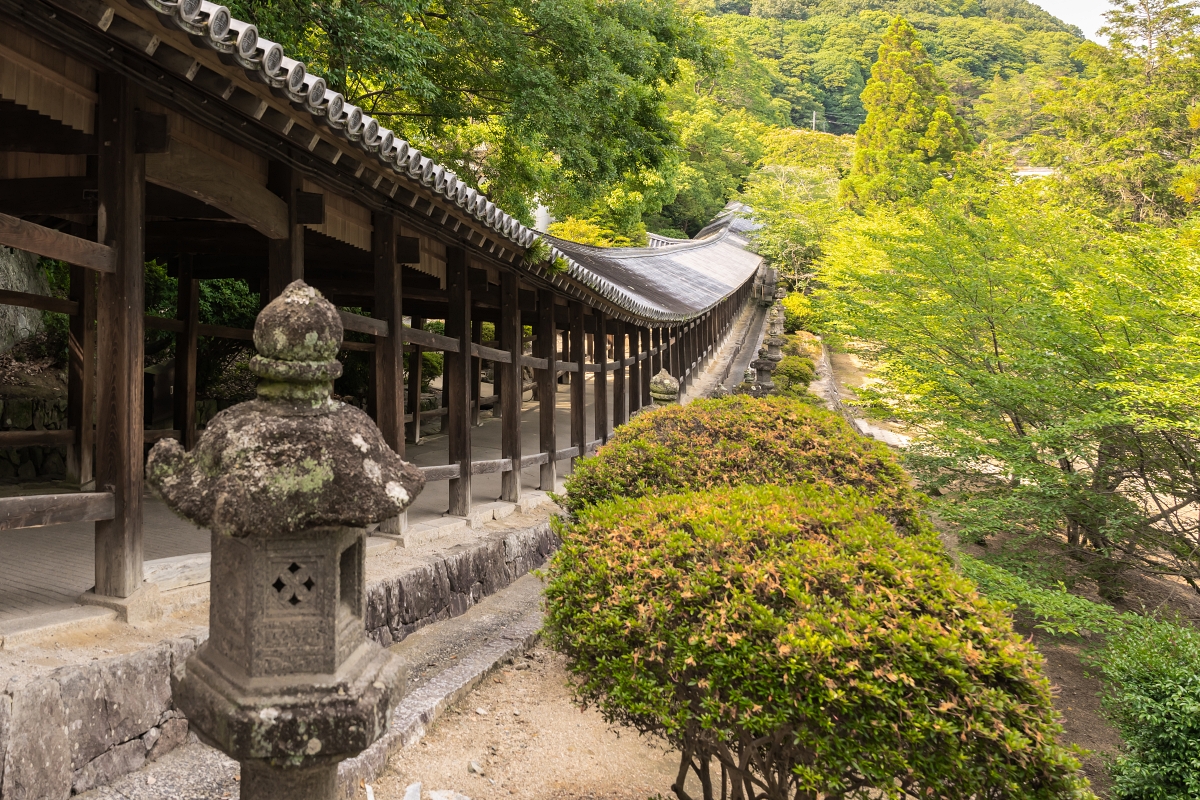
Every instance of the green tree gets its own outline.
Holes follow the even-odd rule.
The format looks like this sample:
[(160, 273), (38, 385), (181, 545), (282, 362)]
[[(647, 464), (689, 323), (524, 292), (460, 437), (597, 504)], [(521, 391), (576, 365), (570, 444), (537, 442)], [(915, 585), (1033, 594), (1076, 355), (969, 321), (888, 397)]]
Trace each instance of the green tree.
[(887, 31), (862, 97), (867, 116), (857, 134), (855, 159), (850, 175), (842, 186), (842, 199), (853, 206), (917, 195), (927, 187), (935, 175), (946, 170), (957, 154), (972, 149), (974, 144), (965, 124), (952, 107), (945, 84), (938, 77), (929, 56), (917, 38), (915, 29), (904, 19), (897, 17)]
[(1118, 590), (1113, 568), (1121, 563), (1178, 575), (1200, 591), (1200, 529), (1195, 512), (1200, 496), (1200, 368), (1194, 356), (1200, 276), (1192, 228), (1114, 231), (1103, 219), (1057, 202), (1052, 182), (1012, 183), (1001, 166), (981, 171), (970, 161), (953, 181), (939, 180), (917, 204), (874, 208), (846, 219), (826, 245), (816, 297), (828, 333), (859, 338), (874, 357), (880, 385), (861, 394), (877, 412), (902, 420), (916, 433), (909, 463), (932, 486), (953, 489), (942, 511), (974, 538), (1017, 529), (1064, 537), (1092, 567), (1105, 592)]
[(1087, 77), (1064, 80), (1060, 89), (1046, 94), (1045, 111), (1054, 117), (1054, 137), (1040, 140), (1041, 154), (1057, 166), (1068, 179), (1065, 187), (1074, 201), (1101, 204), (1115, 220), (1164, 222), (1185, 216), (1200, 198), (1200, 165), (1195, 156), (1200, 140), (1200, 68), (1195, 59), (1200, 47), (1200, 20), (1193, 3), (1182, 0), (1122, 0), (1107, 14), (1109, 47), (1087, 42), (1075, 54), (1087, 66)]

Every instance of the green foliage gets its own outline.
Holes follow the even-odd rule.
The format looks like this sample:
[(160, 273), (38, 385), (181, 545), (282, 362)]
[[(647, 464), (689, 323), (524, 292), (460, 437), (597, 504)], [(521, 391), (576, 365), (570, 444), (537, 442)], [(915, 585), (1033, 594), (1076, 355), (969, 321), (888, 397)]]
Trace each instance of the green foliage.
[(1101, 204), (1115, 220), (1165, 222), (1186, 215), (1200, 199), (1200, 164), (1194, 156), (1200, 141), (1200, 111), (1195, 100), (1200, 89), (1200, 72), (1194, 56), (1200, 44), (1200, 18), (1193, 3), (1182, 0), (1156, 0), (1147, 3), (1117, 2), (1108, 15), (1108, 48), (1090, 42), (1080, 47), (1075, 55), (1087, 67), (1084, 77), (1063, 79), (1057, 88), (1044, 93), (1045, 109), (1054, 121), (1040, 143), (1041, 156), (1057, 166), (1067, 178), (1067, 196), (1081, 202)]
[(1174, 620), (1162, 620), (1129, 613), (1118, 613), (1110, 607), (1077, 597), (1061, 588), (1039, 588), (1005, 570), (965, 555), (960, 557), (962, 571), (976, 583), (984, 596), (1014, 605), (1021, 614), (1034, 618), (1036, 627), (1053, 635), (1103, 634), (1104, 645), (1092, 652), (1088, 659), (1102, 674), (1108, 689), (1103, 699), (1105, 710), (1121, 733), (1125, 748), (1112, 767), (1114, 796), (1123, 800), (1153, 800), (1194, 797), (1200, 794), (1200, 763), (1196, 760), (1200, 745), (1200, 635), (1193, 626)]
[(1200, 634), (1190, 625), (1160, 623), (1135, 626), (1109, 642), (1099, 662), (1103, 676), (1111, 691), (1103, 700), (1105, 710), (1121, 732), (1125, 750), (1111, 767), (1114, 796), (1123, 800), (1158, 800), (1162, 798), (1188, 798), (1200, 795)]
[(799, 397), (806, 395), (808, 385), (817, 377), (814, 365), (810, 359), (800, 356), (785, 356), (778, 364), (772, 378), (778, 392), (786, 396)]
[(823, 316), (822, 331), (863, 340), (881, 382), (859, 393), (878, 410), (906, 423), (916, 435), (908, 463), (929, 485), (951, 489), (945, 508), (968, 502), (982, 512), (979, 533), (1017, 528), (1066, 535), (1069, 543), (1103, 557), (1177, 574), (1194, 583), (1200, 576), (1200, 527), (1190, 509), (1200, 498), (1197, 468), (1200, 458), (1199, 365), (1195, 358), (1195, 297), (1200, 296), (1200, 270), (1191, 229), (1115, 232), (1101, 219), (1055, 202), (1052, 183), (1014, 183), (985, 164), (969, 163), (953, 181), (938, 181), (918, 205), (881, 208), (845, 222), (831, 238), (819, 274), (824, 287), (814, 294)]
[(779, 798), (858, 795), (1020, 798), (1091, 798), (1073, 753), (1054, 742), (1060, 732), (1038, 655), (1012, 631), (1002, 607), (979, 598), (971, 584), (951, 571), (934, 535), (901, 536), (862, 494), (819, 485), (720, 488), (709, 492), (608, 502), (582, 511), (574, 523), (558, 525), (564, 544), (553, 558), (547, 594), (547, 637), (569, 657), (581, 699), (597, 705), (607, 718), (665, 738), (684, 753), (679, 782), (689, 768), (701, 775), (706, 797), (726, 796), (727, 781), (740, 784), (748, 797)]
[(963, 121), (950, 103), (947, 86), (937, 77), (933, 64), (911, 25), (897, 16), (886, 33), (862, 96), (867, 118), (856, 134), (856, 149), (851, 173), (842, 185), (844, 201), (855, 206), (920, 195), (939, 172), (946, 171), (957, 154), (971, 150), (974, 143)]
[(330, 80), (331, 87), (454, 168), (460, 177), (487, 191), (493, 200), (524, 217), (534, 195), (566, 180), (583, 195), (631, 170), (658, 163), (673, 138), (662, 114), (660, 85), (675, 78), (679, 58), (705, 58), (693, 21), (673, 3), (650, 0), (625, 0), (599, 5), (573, 0), (556, 2), (459, 0), (307, 3), (296, 0), (240, 0), (232, 5), (235, 13), (256, 23), (264, 34)]
[(856, 434), (839, 415), (784, 397), (757, 399), (742, 395), (727, 398), (695, 401), (686, 406), (674, 405), (641, 415), (619, 428), (595, 457), (581, 461), (566, 482), (565, 507), (573, 513), (609, 499), (744, 484), (778, 483), (787, 484), (811, 483), (856, 487), (876, 497), (880, 509), (907, 530), (921, 530), (927, 525), (919, 516), (920, 499), (886, 447)]
[(782, 299), (781, 304), (784, 311), (784, 329), (786, 334), (793, 334), (808, 327), (812, 322), (812, 305), (808, 297), (801, 292), (791, 292)]

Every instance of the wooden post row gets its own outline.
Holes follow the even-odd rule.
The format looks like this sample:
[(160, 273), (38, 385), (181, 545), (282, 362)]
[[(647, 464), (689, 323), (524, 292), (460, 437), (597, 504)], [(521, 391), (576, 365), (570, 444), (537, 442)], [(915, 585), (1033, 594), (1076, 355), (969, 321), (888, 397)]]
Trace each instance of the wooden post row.
[[(576, 371), (572, 377), (570, 387), (571, 446), (578, 448), (576, 458), (582, 457), (587, 441), (586, 436), (585, 379), (586, 351), (585, 353), (584, 308), (580, 301), (570, 301), (569, 307), (570, 335), (570, 354), (576, 366)], [(571, 465), (576, 463), (574, 458)]]

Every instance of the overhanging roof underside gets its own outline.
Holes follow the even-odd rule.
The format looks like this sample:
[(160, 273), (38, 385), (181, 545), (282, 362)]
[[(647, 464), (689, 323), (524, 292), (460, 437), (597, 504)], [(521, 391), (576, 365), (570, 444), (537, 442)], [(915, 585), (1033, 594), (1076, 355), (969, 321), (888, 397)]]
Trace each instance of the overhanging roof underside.
[[(242, 115), (259, 130), (292, 146), (301, 143), (311, 153), (325, 152), (330, 170), (345, 149), (356, 150), (361, 164), (354, 176), (365, 196), (375, 191), (384, 209), (401, 184), (414, 191), (411, 205), (428, 196), (431, 207), (425, 215), (434, 218), (433, 205), (443, 210), (442, 225), (453, 215), (489, 230), (509, 252), (509, 263), (527, 251), (541, 235), (510, 216), (446, 167), (424, 155), (327, 87), (324, 80), (284, 53), (280, 45), (260, 37), (254, 25), (233, 18), (227, 7), (205, 0), (129, 0), (128, 8), (94, 0), (45, 0), (111, 36), (145, 58)], [(746, 222), (731, 205), (694, 240), (677, 242), (657, 236), (656, 248), (597, 249), (546, 237), (554, 256), (566, 259), (567, 271), (555, 272), (546, 264), (517, 264), (531, 274), (590, 302), (596, 296), (616, 314), (644, 323), (676, 323), (703, 313), (752, 277), (761, 260), (744, 249)], [(350, 145), (320, 147), (330, 135)], [(17, 2), (18, 16), (39, 4)], [(215, 52), (219, 59), (196, 60), (202, 51)], [(218, 72), (229, 80), (209, 81)], [(11, 10), (13, 0), (0, 0)]]

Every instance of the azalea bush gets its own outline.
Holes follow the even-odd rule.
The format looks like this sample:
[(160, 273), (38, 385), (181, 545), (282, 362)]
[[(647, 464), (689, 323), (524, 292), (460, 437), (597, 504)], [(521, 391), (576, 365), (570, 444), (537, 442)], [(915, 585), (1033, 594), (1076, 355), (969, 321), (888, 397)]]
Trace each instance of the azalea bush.
[(557, 524), (563, 545), (553, 558), (547, 592), (546, 634), (567, 657), (582, 701), (597, 706), (608, 719), (663, 738), (682, 753), (674, 793), (686, 800), (689, 774), (705, 798), (929, 797), (957, 798), (1092, 798), (1073, 752), (1056, 742), (1061, 732), (1037, 652), (1012, 631), (1006, 607), (979, 597), (972, 583), (954, 572), (932, 533), (902, 535), (877, 509), (877, 499), (852, 489), (811, 484), (794, 486), (744, 486), (606, 502), (578, 510), (575, 519)]
[(759, 398), (737, 395), (727, 398), (695, 401), (686, 406), (670, 406), (643, 414), (621, 427), (595, 457), (583, 460), (565, 482), (566, 496), (559, 499), (571, 513), (609, 499), (747, 484), (785, 484), (818, 483), (833, 486), (853, 486), (873, 496), (877, 507), (906, 530), (918, 530), (927, 525), (918, 512), (921, 498), (886, 447), (859, 435), (838, 415), (794, 399), (782, 397)]

